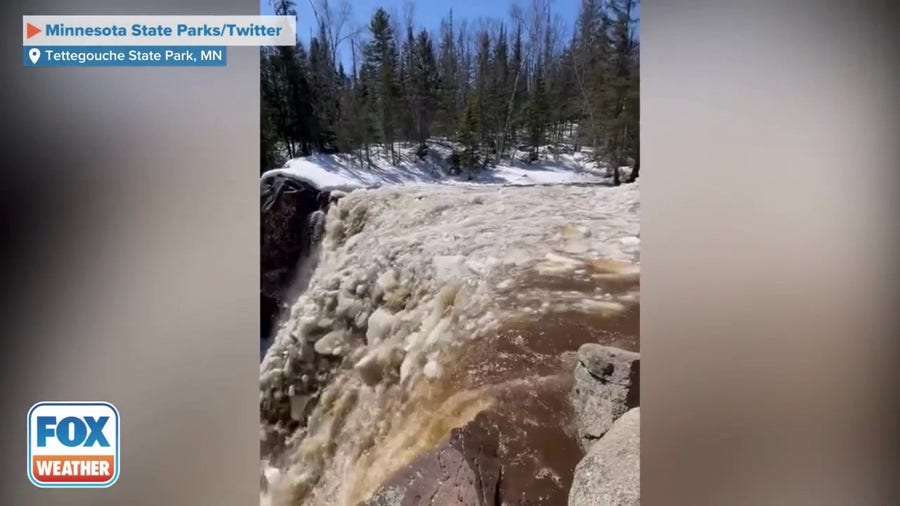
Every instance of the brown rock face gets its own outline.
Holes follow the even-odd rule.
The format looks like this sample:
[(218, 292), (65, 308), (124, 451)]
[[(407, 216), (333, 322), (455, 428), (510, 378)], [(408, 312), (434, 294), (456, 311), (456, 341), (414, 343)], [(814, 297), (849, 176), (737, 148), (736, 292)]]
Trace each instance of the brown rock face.
[(285, 292), (295, 278), (298, 264), (309, 252), (316, 239), (316, 220), (312, 218), (315, 212), (326, 210), (329, 202), (329, 194), (301, 181), (276, 174), (261, 181), (261, 285), (262, 339), (268, 338), (273, 330), (272, 326), (282, 305)]

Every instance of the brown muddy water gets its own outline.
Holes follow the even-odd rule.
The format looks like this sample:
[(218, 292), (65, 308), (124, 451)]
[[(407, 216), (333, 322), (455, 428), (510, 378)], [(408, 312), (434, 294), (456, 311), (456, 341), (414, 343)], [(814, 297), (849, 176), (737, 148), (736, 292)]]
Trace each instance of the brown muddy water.
[[(504, 321), (497, 330), (472, 340), (451, 363), (457, 364), (444, 378), (450, 391), (480, 390), (493, 399), (488, 410), (497, 416), (501, 430), (499, 454), (503, 466), (499, 494), (504, 505), (566, 505), (574, 469), (583, 455), (576, 441), (570, 395), (572, 389), (575, 353), (583, 343), (597, 343), (639, 352), (639, 280), (633, 271), (623, 276), (614, 265), (599, 264), (576, 275), (538, 274), (531, 271), (506, 291), (510, 301), (531, 309)], [(599, 295), (606, 303), (584, 306), (570, 303)]]

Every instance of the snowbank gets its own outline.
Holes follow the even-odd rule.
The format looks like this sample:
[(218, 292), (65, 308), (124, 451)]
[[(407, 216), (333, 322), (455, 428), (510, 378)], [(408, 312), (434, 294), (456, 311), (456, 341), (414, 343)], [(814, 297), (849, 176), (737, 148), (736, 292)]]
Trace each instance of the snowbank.
[(414, 147), (403, 147), (399, 149), (400, 162), (395, 165), (391, 163), (389, 155), (382, 149), (372, 149), (371, 165), (353, 155), (342, 154), (326, 155), (321, 154), (289, 160), (284, 167), (266, 172), (263, 178), (279, 174), (290, 176), (307, 182), (323, 190), (350, 190), (358, 188), (403, 184), (493, 184), (516, 185), (582, 183), (603, 183), (610, 182), (605, 169), (600, 168), (583, 153), (565, 153), (553, 155), (531, 164), (520, 161), (521, 157), (511, 161), (473, 173), (471, 181), (461, 175), (450, 176), (447, 172), (450, 147), (444, 144), (434, 143), (429, 146), (429, 155), (423, 160), (416, 157)]

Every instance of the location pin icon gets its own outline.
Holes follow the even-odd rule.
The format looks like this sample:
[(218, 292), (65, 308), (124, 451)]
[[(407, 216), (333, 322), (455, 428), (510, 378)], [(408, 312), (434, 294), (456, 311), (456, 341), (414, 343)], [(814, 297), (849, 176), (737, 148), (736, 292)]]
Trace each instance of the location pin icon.
[(33, 64), (35, 64), (39, 61), (41, 54), (39, 49), (37, 48), (31, 48), (28, 53), (29, 57)]

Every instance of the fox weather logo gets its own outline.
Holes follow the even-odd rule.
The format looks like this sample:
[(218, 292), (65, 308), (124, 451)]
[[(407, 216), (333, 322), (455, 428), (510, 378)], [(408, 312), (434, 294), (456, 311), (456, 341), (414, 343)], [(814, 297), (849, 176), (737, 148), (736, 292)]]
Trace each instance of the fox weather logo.
[(65, 488), (110, 487), (118, 478), (120, 469), (119, 458), (119, 412), (112, 404), (105, 402), (39, 402), (28, 411), (28, 477), (33, 484), (39, 487)]

